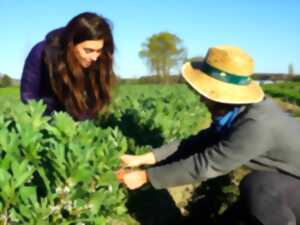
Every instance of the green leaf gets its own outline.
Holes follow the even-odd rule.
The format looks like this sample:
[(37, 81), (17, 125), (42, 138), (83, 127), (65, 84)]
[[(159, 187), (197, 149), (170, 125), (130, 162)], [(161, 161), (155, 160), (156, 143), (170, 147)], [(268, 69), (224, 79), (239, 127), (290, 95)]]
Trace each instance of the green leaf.
[(14, 183), (14, 187), (17, 188), (21, 185), (23, 185), (32, 175), (34, 171), (34, 169), (29, 163), (27, 160), (25, 160), (20, 163), (16, 162), (18, 161), (13, 161), (12, 164), (12, 170), (15, 182)]
[(117, 182), (116, 180), (116, 176), (114, 172), (112, 171), (108, 171), (104, 173), (99, 176), (98, 181), (98, 185), (105, 186), (107, 186), (115, 184)]
[(18, 207), (20, 212), (22, 216), (28, 219), (31, 219), (32, 215), (32, 213), (31, 215), (32, 211), (28, 206), (28, 205), (19, 204)]
[(127, 212), (127, 208), (125, 206), (121, 205), (117, 207), (116, 206), (115, 210), (117, 214), (118, 215), (122, 215), (126, 213)]
[(28, 203), (30, 201), (33, 203), (37, 202), (37, 196), (36, 187), (32, 186), (24, 186), (19, 189), (19, 193), (20, 197), (24, 203)]
[(94, 214), (98, 213), (101, 205), (104, 205), (105, 201), (106, 195), (103, 190), (100, 190), (92, 194), (91, 195), (89, 202), (89, 203), (91, 206), (91, 213)]
[(10, 173), (7, 171), (1, 168), (0, 169), (0, 187), (1, 187), (8, 183), (11, 177)]
[(76, 134), (77, 130), (78, 129), (76, 129), (78, 125), (69, 115), (65, 113), (59, 112), (60, 113), (55, 113), (54, 117), (54, 121), (53, 123), (55, 127), (67, 137), (71, 138)]
[(100, 216), (98, 217), (94, 220), (95, 225), (107, 225), (107, 220), (104, 218), (106, 217)]
[(76, 182), (89, 182), (91, 179), (93, 175), (93, 171), (89, 168), (81, 167), (77, 167), (79, 168), (74, 168), (74, 170), (70, 172), (73, 174), (71, 174), (71, 178)]

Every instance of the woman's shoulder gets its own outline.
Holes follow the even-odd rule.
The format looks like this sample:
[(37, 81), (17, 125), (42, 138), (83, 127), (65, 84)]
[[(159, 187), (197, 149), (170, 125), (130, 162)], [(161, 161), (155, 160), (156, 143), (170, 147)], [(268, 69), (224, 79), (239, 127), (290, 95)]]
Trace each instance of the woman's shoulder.
[(48, 33), (45, 38), (45, 44), (44, 53), (45, 59), (47, 63), (53, 62), (53, 60), (60, 58), (61, 53), (62, 55), (61, 43), (60, 45), (61, 33), (62, 33), (64, 28), (60, 28), (53, 30)]
[(43, 41), (41, 41), (35, 44), (31, 49), (27, 58), (27, 60), (30, 59), (34, 59), (41, 58), (43, 52), (45, 48), (46, 42), (44, 39)]
[(27, 60), (34, 60), (41, 59), (46, 51), (52, 54), (55, 52), (58, 52), (59, 48), (59, 38), (60, 34), (63, 30), (63, 28), (58, 28), (60, 29), (56, 29), (48, 33), (45, 38), (41, 41), (37, 42), (31, 49), (27, 57)]

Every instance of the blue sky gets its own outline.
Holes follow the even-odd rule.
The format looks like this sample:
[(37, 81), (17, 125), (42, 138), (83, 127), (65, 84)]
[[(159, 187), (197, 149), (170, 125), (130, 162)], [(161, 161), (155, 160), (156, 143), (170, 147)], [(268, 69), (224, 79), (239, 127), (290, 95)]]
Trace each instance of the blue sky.
[(187, 0), (154, 0), (150, 1), (134, 0), (119, 1), (113, 0), (91, 0), (71, 1), (55, 0), (47, 1), (25, 0), (0, 0), (0, 25), (1, 29), (0, 44), (0, 73), (6, 73), (15, 78), (20, 78), (25, 58), (34, 44), (42, 39), (51, 30), (64, 25), (74, 16), (85, 11), (93, 11), (110, 19), (113, 25), (113, 32), (116, 44), (115, 65), (115, 71), (123, 77), (136, 77), (149, 74), (145, 62), (139, 58), (138, 54), (147, 38), (156, 33), (167, 31), (175, 34), (183, 40), (183, 44), (187, 49), (189, 57), (205, 55), (207, 49), (211, 46), (223, 44), (230, 44), (242, 47), (253, 57), (256, 63), (255, 72), (287, 72), (289, 63), (293, 64), (295, 72), (300, 74), (300, 1), (296, 0), (211, 0), (207, 1)]

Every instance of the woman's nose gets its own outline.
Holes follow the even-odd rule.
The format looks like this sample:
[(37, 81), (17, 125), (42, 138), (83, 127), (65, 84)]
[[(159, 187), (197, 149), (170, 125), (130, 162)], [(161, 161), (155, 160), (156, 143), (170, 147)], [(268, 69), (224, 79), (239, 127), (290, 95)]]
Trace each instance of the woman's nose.
[(94, 53), (91, 57), (92, 60), (95, 61), (99, 58), (100, 54), (98, 53)]

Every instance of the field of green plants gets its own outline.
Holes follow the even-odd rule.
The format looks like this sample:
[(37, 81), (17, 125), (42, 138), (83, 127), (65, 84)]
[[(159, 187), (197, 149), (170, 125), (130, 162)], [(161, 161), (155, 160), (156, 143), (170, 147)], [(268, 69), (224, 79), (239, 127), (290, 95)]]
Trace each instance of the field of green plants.
[(150, 148), (159, 146), (176, 138), (183, 138), (200, 129), (209, 119), (209, 115), (206, 109), (195, 95), (184, 86), (138, 86), (123, 86), (117, 92), (110, 109), (96, 121), (75, 122), (66, 113), (57, 113), (51, 117), (42, 116), (46, 107), (40, 102), (32, 102), (28, 105), (24, 105), (19, 102), (17, 94), (17, 88), (6, 89), (6, 93), (1, 93), (0, 128), (0, 224), (114, 224), (114, 221), (124, 221), (128, 215), (126, 204), (128, 197), (128, 191), (117, 182), (114, 173), (119, 167), (119, 156), (125, 152), (138, 154)]
[(15, 102), (19, 102), (19, 87), (9, 87), (7, 88), (0, 88), (0, 101), (1, 107), (6, 102), (11, 103)]
[(300, 116), (300, 82), (282, 82), (284, 83), (268, 84), (263, 85), (264, 91), (269, 95), (272, 97), (280, 100), (280, 104), (283, 108), (284, 110), (289, 112), (290, 113), (294, 116), (299, 118)]
[(288, 101), (295, 104), (300, 105), (300, 82), (282, 82), (284, 83), (271, 84), (267, 84), (263, 85), (263, 87), (266, 93), (273, 97), (277, 97), (280, 98), (285, 101)]
[[(0, 89), (0, 220), (0, 224), (70, 224), (128, 225), (169, 224), (176, 213), (169, 208), (159, 212), (164, 218), (160, 221), (158, 216), (154, 216), (154, 209), (159, 210), (158, 204), (164, 204), (165, 193), (156, 191), (148, 185), (139, 191), (130, 192), (120, 185), (115, 178), (115, 173), (119, 167), (119, 155), (126, 153), (139, 154), (173, 140), (184, 138), (207, 126), (210, 120), (210, 116), (203, 104), (199, 101), (199, 97), (184, 85), (123, 85), (117, 88), (113, 102), (108, 110), (95, 121), (74, 122), (66, 113), (57, 113), (53, 116), (49, 117), (42, 116), (46, 107), (40, 102), (32, 102), (28, 105), (23, 105), (19, 99), (19, 91), (17, 87)], [(201, 219), (214, 217), (224, 211), (232, 202), (236, 201), (238, 194), (237, 188), (232, 177), (223, 177), (207, 182), (193, 197), (198, 200), (200, 196), (207, 196), (210, 209), (204, 206)], [(299, 83), (284, 83), (263, 86), (267, 94), (299, 104)], [(150, 201), (154, 202), (152, 208)]]

